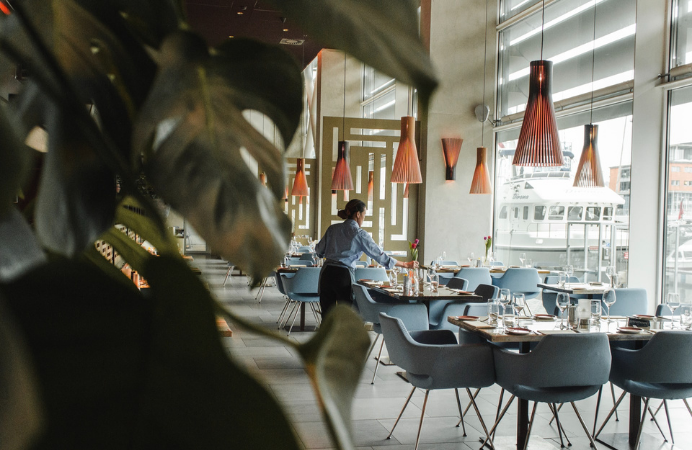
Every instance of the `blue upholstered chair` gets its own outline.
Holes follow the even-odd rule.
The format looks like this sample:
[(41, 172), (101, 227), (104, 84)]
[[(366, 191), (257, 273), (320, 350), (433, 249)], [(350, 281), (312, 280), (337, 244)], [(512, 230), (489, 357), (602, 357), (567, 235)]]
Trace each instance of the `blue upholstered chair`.
[[(452, 300), (437, 300), (429, 302), (428, 311), (432, 329), (437, 329), (437, 325), (447, 317), (442, 315), (447, 305), (455, 302)], [(467, 280), (455, 277), (448, 279), (447, 287), (454, 289), (467, 290), (469, 284)], [(463, 314), (455, 314), (458, 315), (465, 315)]]
[[(455, 273), (441, 272), (438, 273), (440, 285), (447, 285), (450, 279), (454, 277)], [(447, 261), (442, 261), (442, 265), (452, 266), (457, 266), (459, 265), (457, 261), (445, 260)], [(429, 265), (433, 266), (436, 264), (436, 261), (432, 261)]]
[[(473, 293), (483, 298), (481, 301), (475, 302), (445, 301), (430, 301), (429, 317), (430, 329), (447, 329), (453, 331), (457, 331), (458, 327), (449, 323), (446, 318), (449, 316), (472, 315), (480, 316), (487, 314), (487, 301), (492, 298), (496, 298), (499, 294), (499, 289), (495, 286), (480, 284)], [(475, 342), (478, 340), (471, 338), (476, 335), (468, 333), (471, 341), (460, 338), (460, 342), (466, 343)], [(442, 304), (441, 308), (436, 304)]]
[(407, 378), (413, 387), (387, 439), (391, 437), (416, 388), (425, 389), (425, 395), (415, 447), (418, 448), (429, 392), (435, 389), (454, 389), (463, 426), (463, 418), (458, 389), (465, 388), (482, 426), (489, 438), (485, 424), (469, 388), (482, 388), (494, 385), (495, 379), (491, 346), (486, 343), (470, 345), (458, 345), (454, 334), (448, 330), (408, 331), (402, 320), (380, 313), (380, 320), (382, 331), (390, 356), (390, 360), (406, 371)]
[(354, 279), (357, 281), (363, 279), (367, 279), (377, 281), (381, 281), (386, 282), (390, 280), (385, 269), (383, 268), (356, 268), (354, 275)]
[[(297, 317), (299, 308), (301, 303), (305, 303), (310, 307), (318, 325), (320, 322), (317, 306), (319, 303), (319, 295), (318, 291), (319, 279), (321, 269), (316, 267), (306, 267), (300, 269), (292, 278), (284, 277), (282, 279), (283, 287), (288, 297), (295, 302), (293, 320), (289, 329), (288, 334), (292, 331), (293, 326)], [(289, 320), (291, 315), (289, 312)]]
[[(603, 429), (624, 397), (627, 393), (645, 398), (644, 410), (638, 432), (637, 442), (638, 446), (647, 412), (651, 412), (649, 405), (650, 398), (663, 400), (666, 411), (668, 413), (667, 400), (692, 398), (692, 333), (685, 331), (664, 331), (656, 333), (644, 347), (638, 350), (633, 350), (617, 348), (612, 348), (612, 367), (609, 380), (624, 391), (595, 435), (596, 438)], [(672, 428), (668, 417), (668, 423), (671, 435), (673, 441)], [(594, 421), (594, 429), (596, 424), (597, 416)]]
[[(546, 289), (543, 289), (541, 295), (542, 302), (547, 314), (557, 315), (559, 311), (557, 307), (556, 302), (557, 293), (558, 292)], [(544, 284), (558, 284), (559, 280), (559, 276), (550, 275), (545, 277)], [(574, 276), (570, 276), (568, 282), (571, 283), (578, 283), (580, 282), (578, 278)], [(580, 296), (575, 295), (571, 295), (571, 298), (580, 298)]]
[(475, 290), (478, 285), (482, 284), (491, 285), (492, 283), (492, 279), (490, 275), (488, 267), (482, 267), (478, 268), (472, 267), (462, 267), (460, 271), (455, 274), (455, 278), (460, 278), (468, 280), (467, 290)]
[(313, 261), (311, 260), (303, 260), (300, 257), (296, 258), (289, 258), (287, 262), (287, 266), (290, 267), (295, 266), (299, 266), (312, 267), (313, 265)]
[(536, 285), (541, 282), (537, 269), (533, 268), (509, 268), (502, 277), (492, 279), (492, 284), (501, 289), (509, 289), (512, 294), (517, 293), (523, 293), (526, 299), (534, 298), (539, 295), (540, 290)]
[(312, 252), (312, 250), (310, 246), (302, 246), (298, 248), (297, 253), (307, 253)]
[[(616, 303), (612, 305), (610, 313), (613, 315), (628, 316), (636, 314), (647, 314), (648, 307), (647, 294), (645, 289), (639, 288), (621, 288), (615, 289), (616, 299)], [(605, 311), (608, 309), (602, 309)]]
[(295, 273), (286, 273), (280, 274), (277, 272), (275, 272), (275, 276), (276, 286), (280, 293), (284, 296), (286, 300), (283, 308), (277, 322), (279, 325), (279, 330), (283, 325), (282, 319), (284, 318), (284, 314), (290, 309), (289, 306), (294, 302), (286, 294), (286, 292), (283, 286), (283, 278), (291, 278), (295, 276)]
[(310, 252), (309, 253), (305, 253), (301, 255), (298, 259), (303, 261), (307, 260), (312, 261), (314, 256), (314, 253)]
[[(372, 322), (376, 337), (372, 343), (366, 357), (367, 359), (372, 352), (377, 341), (381, 334), (380, 319), (379, 313), (384, 312), (394, 317), (400, 318), (406, 325), (409, 328), (413, 330), (428, 330), (428, 319), (426, 307), (422, 304), (401, 304), (383, 303), (375, 302), (370, 295), (367, 288), (358, 284), (353, 284), (352, 287), (355, 297), (355, 301), (359, 313), (365, 322)], [(384, 340), (382, 340), (377, 359), (371, 384), (374, 384), (375, 379), (380, 360), (381, 355), (384, 344)]]
[(368, 267), (368, 263), (365, 261), (356, 261), (356, 263), (355, 263), (358, 268), (366, 268)]
[[(557, 420), (559, 433), (562, 441), (562, 427), (559, 420), (556, 404), (570, 402), (592, 445), (596, 446), (574, 402), (590, 397), (601, 389), (602, 385), (608, 381), (611, 364), (611, 354), (607, 335), (600, 333), (592, 334), (554, 335), (544, 336), (531, 353), (519, 354), (497, 347), (493, 348), (497, 384), (512, 395), (490, 432), (491, 436), (515, 397), (534, 402), (525, 443), (523, 448), (527, 448), (538, 402), (548, 403)], [(579, 370), (575, 370), (575, 361), (579, 361)]]

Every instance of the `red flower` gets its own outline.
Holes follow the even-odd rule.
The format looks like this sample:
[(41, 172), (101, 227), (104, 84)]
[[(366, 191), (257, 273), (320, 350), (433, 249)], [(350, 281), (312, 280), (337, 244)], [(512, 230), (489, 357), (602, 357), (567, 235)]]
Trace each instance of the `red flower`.
[(488, 239), (485, 235), (484, 238), (484, 240), (487, 240)]
[(416, 249), (417, 247), (417, 242), (414, 242), (412, 245), (412, 249)]

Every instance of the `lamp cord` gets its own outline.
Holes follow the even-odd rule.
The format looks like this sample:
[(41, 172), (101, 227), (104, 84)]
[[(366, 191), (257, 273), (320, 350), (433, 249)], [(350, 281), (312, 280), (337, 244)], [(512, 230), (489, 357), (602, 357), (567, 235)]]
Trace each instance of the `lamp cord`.
[[(487, 35), (488, 13), (488, 0), (486, 0), (485, 5), (485, 14), (484, 37), (484, 59), (483, 82), (483, 99), (482, 103), (483, 111), (483, 115), (485, 115), (485, 105), (486, 83), (487, 54)], [(484, 145), (484, 132), (485, 116), (482, 122), (481, 135), (481, 147), (485, 146)]]
[(541, 51), (540, 55), (541, 55), (540, 59), (543, 60), (543, 49), (544, 29), (544, 22), (545, 4), (545, 0), (543, 0), (542, 5), (542, 9), (541, 30)]
[(593, 19), (593, 30), (592, 53), (592, 74), (591, 91), (590, 114), (590, 124), (593, 124), (593, 109), (594, 87), (595, 59), (595, 52), (596, 30), (596, 13), (597, 3), (595, 0), (594, 4)]
[(344, 51), (344, 81), (343, 85), (344, 93), (343, 112), (342, 121), (342, 139), (340, 140), (344, 141), (345, 139), (345, 112), (346, 90), (346, 54)]

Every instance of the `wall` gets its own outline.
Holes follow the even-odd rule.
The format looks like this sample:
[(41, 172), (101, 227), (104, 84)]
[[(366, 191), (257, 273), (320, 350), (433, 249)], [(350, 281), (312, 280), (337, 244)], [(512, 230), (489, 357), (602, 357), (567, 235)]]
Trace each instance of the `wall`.
[[(457, 0), (422, 0), (421, 21), (431, 18), (428, 25), (422, 24), (424, 42), (429, 42), (430, 54), (441, 83), (430, 104), (427, 128), (423, 130), (421, 147), (424, 184), (420, 191), (419, 237), (422, 241), (421, 260), (428, 262), (445, 251), (448, 259), (465, 261), (469, 251), (479, 255), (484, 251), (483, 236), (491, 234), (492, 214), (492, 195), (470, 195), (469, 191), (476, 160), (476, 148), (481, 146), (481, 124), (475, 117), (474, 108), (483, 102), (483, 82), (485, 2), (461, 2)], [(494, 111), (495, 39), (496, 3), (489, 0), (487, 32), (488, 39), (485, 92), (485, 103), (491, 107), (491, 119)], [(456, 181), (445, 181), (445, 171), (440, 138), (456, 136), (464, 139), (457, 167)], [(492, 127), (485, 123), (483, 144), (488, 148), (488, 162), (491, 175), (494, 167)]]

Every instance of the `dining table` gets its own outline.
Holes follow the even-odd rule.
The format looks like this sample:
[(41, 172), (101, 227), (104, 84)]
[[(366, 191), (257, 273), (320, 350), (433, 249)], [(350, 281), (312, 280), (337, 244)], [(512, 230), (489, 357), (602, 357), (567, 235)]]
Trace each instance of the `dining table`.
[(610, 286), (604, 283), (567, 283), (563, 286), (556, 284), (552, 284), (538, 283), (537, 286), (542, 289), (550, 290), (556, 292), (567, 293), (573, 295), (587, 295), (587, 298), (596, 298), (596, 296), (602, 296), (603, 292)]
[(401, 284), (393, 286), (386, 282), (380, 282), (372, 280), (358, 280), (357, 282), (376, 292), (385, 296), (392, 300), (404, 303), (410, 303), (415, 302), (424, 304), (429, 308), (430, 302), (444, 300), (448, 301), (451, 300), (461, 302), (484, 302), (483, 298), (473, 292), (447, 288), (446, 286), (439, 285), (436, 293), (429, 283), (425, 283), (423, 290), (416, 295), (403, 292), (403, 288)]
[[(532, 344), (540, 341), (544, 336), (554, 334), (597, 333), (606, 333), (610, 342), (621, 342), (625, 341), (634, 342), (635, 348), (641, 348), (658, 330), (643, 330), (635, 334), (623, 333), (618, 331), (619, 326), (626, 325), (627, 318), (614, 319), (609, 323), (604, 316), (599, 324), (587, 328), (569, 329), (559, 329), (560, 322), (554, 317), (545, 314), (545, 320), (541, 316), (531, 317), (519, 317), (516, 325), (530, 331), (525, 334), (511, 334), (505, 331), (502, 326), (489, 325), (487, 317), (480, 317), (475, 320), (451, 316), (447, 320), (462, 329), (479, 335), (491, 343), (518, 343), (520, 353), (529, 353)], [(636, 441), (641, 414), (641, 397), (630, 394), (629, 422), (628, 439), (629, 445), (633, 446)], [(517, 431), (516, 449), (521, 447), (525, 441), (528, 428), (529, 416), (529, 402), (518, 398)], [(613, 448), (601, 440), (596, 441)]]
[[(438, 273), (451, 273), (456, 274), (464, 268), (475, 268), (477, 267), (466, 264), (457, 266), (453, 265), (443, 265), (438, 267), (431, 265), (421, 265), (420, 267), (427, 270), (434, 270)], [(513, 268), (521, 268), (518, 266), (491, 266), (493, 267), (483, 266), (488, 268), (491, 275), (500, 275), (505, 273), (508, 269)], [(538, 273), (542, 275), (547, 275), (551, 273), (551, 271), (546, 269), (537, 269)]]

